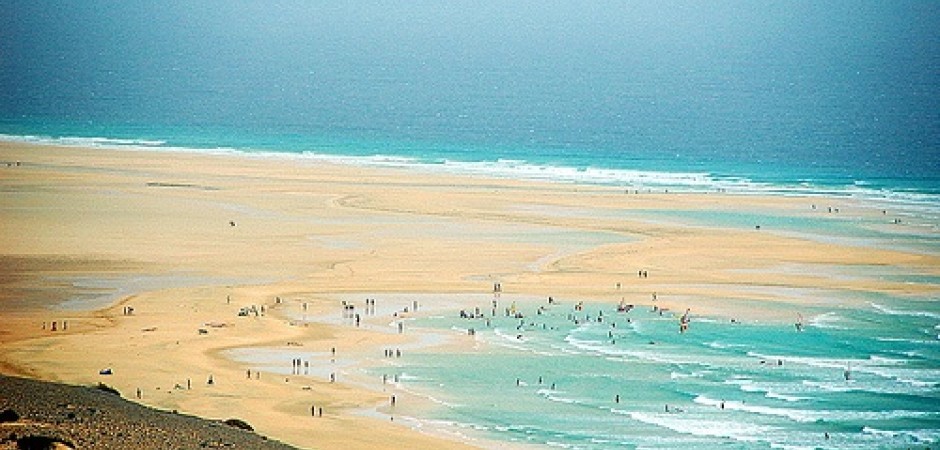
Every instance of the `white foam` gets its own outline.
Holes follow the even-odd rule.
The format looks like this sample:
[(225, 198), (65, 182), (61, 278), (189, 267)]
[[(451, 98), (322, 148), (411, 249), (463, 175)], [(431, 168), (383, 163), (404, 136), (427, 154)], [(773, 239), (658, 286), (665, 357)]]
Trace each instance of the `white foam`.
[(560, 403), (569, 404), (582, 404), (577, 400), (568, 398), (561, 396), (564, 392), (555, 390), (547, 389), (538, 389), (537, 394), (551, 401)]
[(876, 340), (883, 342), (897, 342), (914, 344), (923, 345), (929, 345), (940, 344), (940, 340), (921, 340), (900, 338), (877, 337)]
[(741, 391), (746, 392), (764, 393), (765, 397), (793, 403), (812, 399), (812, 397), (798, 396), (781, 393), (774, 390), (776, 388), (779, 390), (792, 390), (792, 386), (789, 386), (789, 383), (765, 383), (757, 382), (746, 378), (740, 379), (734, 379), (726, 380), (725, 384), (737, 385)]
[(771, 391), (766, 391), (765, 397), (770, 398), (781, 400), (788, 402), (796, 402), (808, 400), (813, 399), (810, 397), (805, 397), (797, 396), (782, 394)]
[(878, 429), (873, 427), (866, 426), (862, 428), (862, 433), (870, 435), (880, 439), (902, 439), (907, 442), (928, 443), (933, 443), (940, 440), (940, 429), (906, 430), (899, 430), (895, 431)]
[(525, 337), (522, 333), (514, 334), (510, 335), (505, 333), (499, 328), (494, 328), (494, 334), (500, 338), (495, 344), (502, 347), (530, 353), (542, 356), (557, 356), (557, 354), (527, 347), (521, 344), (529, 342), (529, 339)]
[[(748, 352), (749, 356), (760, 358), (769, 361), (783, 360), (788, 364), (806, 365), (811, 367), (835, 369), (843, 370), (850, 366), (852, 372), (863, 373), (872, 375), (917, 388), (930, 388), (940, 385), (940, 370), (932, 369), (902, 367), (908, 362), (900, 359), (887, 358), (871, 354), (868, 359), (840, 359), (790, 356), (780, 355), (766, 355), (754, 352)], [(834, 391), (843, 392), (858, 390), (868, 390), (872, 392), (890, 393), (911, 392), (908, 390), (900, 389), (896, 386), (869, 383), (852, 386), (843, 386), (835, 385), (828, 387)], [(826, 389), (825, 385), (817, 386)], [(813, 382), (805, 381), (804, 384)]]
[(833, 312), (829, 312), (814, 317), (809, 321), (809, 325), (813, 327), (825, 329), (831, 329), (844, 330), (848, 328), (836, 324), (844, 320)]
[(906, 360), (893, 358), (889, 358), (876, 355), (870, 355), (869, 359), (872, 363), (880, 365), (890, 365), (895, 366), (908, 364)]
[(722, 420), (718, 421), (712, 420), (704, 420), (698, 416), (684, 416), (680, 414), (670, 414), (638, 412), (614, 411), (620, 413), (627, 413), (633, 420), (666, 428), (679, 433), (701, 436), (728, 438), (743, 442), (756, 442), (763, 436), (776, 430), (776, 427), (734, 421)]
[(693, 401), (696, 403), (720, 408), (723, 403), (724, 405), (723, 409), (733, 411), (739, 411), (756, 414), (784, 417), (794, 421), (804, 423), (817, 420), (802, 410), (782, 408), (776, 408), (767, 406), (751, 405), (736, 401), (722, 401), (713, 399), (703, 396), (697, 396)]
[(873, 302), (869, 304), (875, 309), (884, 314), (895, 316), (925, 317), (936, 319), (940, 319), (940, 314), (932, 312), (926, 311), (896, 310)]
[(670, 371), (670, 379), (679, 379), (696, 378), (700, 378), (703, 376), (699, 373), (693, 373), (689, 374), (672, 371), (671, 373)]
[(442, 406), (453, 409), (462, 406), (457, 404), (448, 402), (435, 397), (429, 394), (419, 392), (406, 388), (399, 384), (396, 384), (396, 388), (401, 391), (417, 397), (420, 397), (439, 405)]
[(770, 443), (771, 448), (787, 450), (816, 450), (820, 447), (813, 445), (805, 446), (784, 444)]
[(161, 140), (139, 139), (123, 139), (103, 137), (60, 137), (25, 135), (21, 136), (0, 134), (0, 140), (11, 142), (19, 142), (46, 145), (52, 145), (78, 147), (120, 148), (131, 147), (158, 147), (166, 145), (166, 141)]
[(772, 355), (755, 352), (747, 352), (748, 356), (767, 361), (768, 363), (780, 360), (790, 364), (798, 364), (820, 368), (845, 368), (848, 363), (855, 364), (860, 360), (824, 358), (806, 357), (802, 357), (785, 355)]
[(843, 410), (820, 410), (785, 408), (780, 408), (761, 405), (754, 405), (736, 401), (722, 401), (703, 396), (697, 396), (693, 401), (698, 404), (719, 408), (723, 402), (725, 410), (736, 411), (769, 416), (783, 417), (796, 422), (805, 423), (810, 423), (822, 420), (841, 420), (876, 421), (898, 419), (930, 417), (937, 414), (923, 411), (901, 410), (865, 411)]

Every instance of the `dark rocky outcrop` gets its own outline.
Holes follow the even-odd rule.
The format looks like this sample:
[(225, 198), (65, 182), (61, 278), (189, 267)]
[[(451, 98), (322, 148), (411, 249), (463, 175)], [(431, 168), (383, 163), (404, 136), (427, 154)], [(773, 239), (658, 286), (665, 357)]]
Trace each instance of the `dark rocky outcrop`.
[(45, 449), (65, 450), (70, 449), (93, 450), (116, 449), (196, 449), (209, 448), (275, 450), (290, 450), (295, 448), (254, 433), (244, 420), (232, 419), (222, 422), (153, 409), (126, 400), (107, 389), (67, 385), (0, 375), (0, 413), (3, 434), (0, 438), (0, 450)]

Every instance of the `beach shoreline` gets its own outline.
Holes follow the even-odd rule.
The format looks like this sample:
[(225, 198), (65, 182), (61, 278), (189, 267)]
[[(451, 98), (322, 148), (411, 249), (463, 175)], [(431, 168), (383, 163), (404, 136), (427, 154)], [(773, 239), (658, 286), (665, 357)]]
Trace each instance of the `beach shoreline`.
[[(366, 375), (362, 368), (383, 364), (382, 350), (439, 346), (394, 325), (418, 314), (453, 314), (491, 295), (494, 284), (505, 286), (507, 294), (529, 296), (529, 308), (549, 296), (596, 305), (633, 304), (716, 317), (788, 322), (802, 309), (856, 304), (865, 300), (827, 297), (833, 291), (927, 294), (937, 287), (863, 274), (864, 270), (891, 268), (940, 277), (940, 257), (931, 251), (906, 251), (912, 244), (870, 246), (863, 239), (822, 241), (765, 223), (698, 223), (656, 214), (660, 211), (747, 212), (743, 220), (774, 215), (839, 224), (851, 220), (888, 228), (894, 216), (853, 199), (693, 193), (629, 194), (630, 189), (474, 177), (269, 158), (147, 150), (84, 149), (1, 142), (0, 161), (15, 162), (1, 168), (2, 301), (8, 326), (0, 336), (0, 372), (74, 384), (92, 384), (105, 380), (125, 393), (140, 391), (139, 403), (209, 418), (228, 418), (234, 408), (262, 434), (301, 448), (372, 448), (376, 447), (441, 448), (488, 447), (487, 441), (402, 426), (389, 418), (425, 409), (424, 402)], [(277, 348), (275, 362), (241, 361), (228, 354), (234, 349)], [(365, 299), (376, 298), (379, 311), (368, 315)], [(345, 316), (343, 301), (356, 307)], [(417, 313), (409, 300), (421, 298)], [(458, 343), (441, 347), (459, 352)]]

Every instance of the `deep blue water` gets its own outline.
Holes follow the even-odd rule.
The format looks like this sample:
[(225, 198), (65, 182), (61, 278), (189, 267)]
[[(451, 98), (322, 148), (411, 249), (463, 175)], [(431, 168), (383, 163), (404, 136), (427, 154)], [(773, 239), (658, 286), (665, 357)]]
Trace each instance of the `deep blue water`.
[[(588, 2), (416, 1), (412, 2), (224, 1), (12, 1), (0, 4), (0, 135), (48, 138), (108, 138), (177, 147), (406, 158), (417, 163), (485, 163), (474, 167), (510, 169), (521, 176), (534, 171), (545, 177), (573, 178), (626, 185), (657, 185), (656, 173), (695, 174), (692, 185), (712, 187), (716, 181), (939, 194), (940, 190), (940, 8), (934, 1), (896, 2), (853, 1), (813, 2)], [(90, 143), (132, 145), (138, 142), (98, 141)], [(683, 183), (665, 174), (665, 185)]]

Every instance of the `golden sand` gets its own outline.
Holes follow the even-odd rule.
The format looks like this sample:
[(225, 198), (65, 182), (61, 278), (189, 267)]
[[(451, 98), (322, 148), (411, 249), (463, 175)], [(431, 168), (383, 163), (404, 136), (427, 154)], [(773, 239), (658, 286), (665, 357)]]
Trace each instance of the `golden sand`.
[[(652, 292), (658, 292), (660, 306), (725, 316), (760, 317), (789, 314), (813, 297), (793, 292), (819, 292), (828, 288), (902, 293), (920, 287), (868, 277), (833, 276), (842, 267), (887, 266), (940, 275), (940, 261), (933, 256), (774, 232), (766, 227), (746, 231), (694, 226), (673, 219), (650, 220), (643, 210), (769, 211), (799, 217), (825, 213), (811, 204), (837, 206), (843, 218), (876, 216), (883, 213), (845, 199), (754, 196), (722, 194), (629, 193), (617, 188), (500, 180), (326, 164), (321, 161), (188, 153), (45, 147), (0, 142), (0, 296), (5, 324), (0, 332), (0, 371), (49, 380), (89, 385), (103, 380), (144, 404), (217, 419), (239, 417), (263, 434), (303, 448), (455, 448), (487, 444), (409, 428), (406, 416), (420, 413), (421, 401), (365, 375), (360, 368), (381, 363), (384, 349), (415, 344), (416, 335), (392, 326), (409, 301), (381, 299), (381, 294), (440, 294), (439, 300), (422, 295), (422, 310), (456, 312), (461, 302), (450, 294), (485, 295), (497, 281), (507, 293), (579, 299), (591, 302), (648, 304)], [(231, 357), (231, 350), (256, 347), (317, 353), (311, 365), (320, 376), (261, 373)], [(359, 309), (368, 295), (379, 296), (381, 314), (364, 315), (361, 328), (341, 319), (341, 298), (355, 299)], [(436, 338), (456, 352), (467, 344), (456, 335)], [(237, 311), (252, 305), (260, 312), (241, 318)], [(324, 409), (323, 417), (311, 417), (311, 406)], [(326, 371), (337, 374), (336, 383), (321, 375)], [(114, 374), (102, 379), (102, 368), (111, 368)]]

